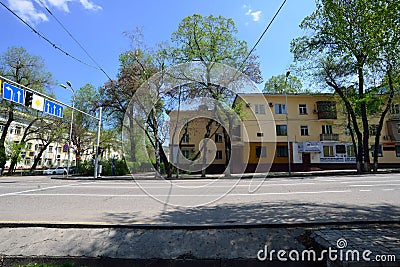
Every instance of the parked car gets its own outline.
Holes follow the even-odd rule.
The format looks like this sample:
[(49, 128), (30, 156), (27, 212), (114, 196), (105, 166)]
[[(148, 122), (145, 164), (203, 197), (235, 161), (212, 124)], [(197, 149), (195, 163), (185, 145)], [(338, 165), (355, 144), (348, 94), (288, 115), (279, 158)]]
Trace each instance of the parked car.
[(53, 167), (55, 168), (51, 168), (43, 171), (43, 174), (47, 174), (45, 175), (52, 174), (66, 174), (67, 172), (66, 168), (62, 167)]

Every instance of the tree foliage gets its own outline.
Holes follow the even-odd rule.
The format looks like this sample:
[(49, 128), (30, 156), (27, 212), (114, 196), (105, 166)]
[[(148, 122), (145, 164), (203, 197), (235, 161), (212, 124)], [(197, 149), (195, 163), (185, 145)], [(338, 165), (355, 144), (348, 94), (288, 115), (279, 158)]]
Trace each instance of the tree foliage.
[[(33, 89), (42, 92), (44, 92), (46, 88), (54, 83), (52, 79), (51, 73), (46, 71), (45, 68), (44, 60), (37, 56), (29, 54), (23, 47), (11, 47), (0, 56), (0, 75), (11, 80), (16, 83)], [(15, 113), (18, 111), (26, 113), (32, 113), (32, 110), (28, 109), (21, 105), (2, 99), (1, 102), (1, 117), (5, 118), (4, 127), (0, 139), (0, 168), (4, 169), (7, 159), (5, 144), (5, 140), (11, 124), (15, 119)]]
[(197, 14), (183, 18), (177, 29), (173, 34), (171, 39), (174, 45), (172, 52), (175, 63), (199, 61), (212, 68), (214, 62), (225, 64), (242, 71), (250, 77), (254, 82), (258, 83), (262, 82), (261, 72), (259, 68), (258, 56), (253, 54), (247, 59), (249, 51), (246, 42), (236, 37), (237, 31), (234, 21), (230, 18), (226, 18), (222, 16), (204, 16)]
[(272, 76), (266, 81), (263, 92), (266, 93), (274, 94), (293, 93), (300, 93), (304, 92), (303, 90), (301, 81), (296, 76), (290, 75), (287, 78), (285, 74), (281, 74), (276, 76)]
[[(399, 32), (400, 2), (391, 0), (380, 1), (358, 0), (345, 1), (337, 0), (319, 0), (317, 4), (317, 8), (315, 12), (303, 20), (300, 27), (307, 31), (307, 35), (294, 39), (291, 44), (291, 50), (294, 54), (296, 62), (303, 66), (306, 74), (308, 69), (314, 77), (328, 85), (341, 98), (347, 111), (349, 120), (357, 147), (356, 155), (359, 171), (370, 171), (369, 141), (369, 120), (368, 115), (380, 112), (380, 127), (374, 143), (379, 142), (380, 131), (382, 128), (383, 120), (391, 104), (395, 89), (393, 85), (394, 71), (398, 66), (398, 59), (395, 55), (399, 53)], [(383, 97), (373, 91), (378, 86), (385, 86), (389, 89), (385, 95), (385, 100), (380, 104), (376, 98)]]

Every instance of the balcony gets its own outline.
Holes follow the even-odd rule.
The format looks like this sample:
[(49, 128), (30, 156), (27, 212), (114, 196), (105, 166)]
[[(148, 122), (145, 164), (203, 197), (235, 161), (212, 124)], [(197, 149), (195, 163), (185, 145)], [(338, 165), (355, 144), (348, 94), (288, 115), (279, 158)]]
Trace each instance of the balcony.
[(339, 134), (320, 134), (320, 141), (339, 141)]
[(317, 109), (316, 111), (318, 115), (318, 119), (337, 119), (337, 113), (336, 106), (336, 102), (332, 101), (319, 101), (315, 104), (317, 104)]
[(390, 138), (387, 139), (390, 139), (392, 141), (400, 141), (400, 120), (390, 120), (386, 122), (387, 124), (388, 133)]

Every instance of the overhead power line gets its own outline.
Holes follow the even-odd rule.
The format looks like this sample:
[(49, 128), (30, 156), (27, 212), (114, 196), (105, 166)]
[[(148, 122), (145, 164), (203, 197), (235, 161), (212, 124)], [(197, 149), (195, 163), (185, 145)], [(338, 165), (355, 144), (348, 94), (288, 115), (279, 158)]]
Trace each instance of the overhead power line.
[(74, 41), (85, 53), (97, 67), (109, 80), (113, 80), (110, 77), (98, 63), (89, 53), (83, 46), (72, 34), (64, 25), (51, 11), (42, 1), (43, 0), (39, 0), (40, 3), (46, 10), (57, 22), (63, 29)]
[(16, 17), (24, 24), (28, 27), (36, 34), (41, 38), (45, 40), (48, 43), (54, 48), (57, 50), (58, 50), (67, 56), (82, 64), (95, 69), (99, 69), (98, 67), (91, 65), (87, 63), (72, 55), (68, 52), (63, 49), (50, 40), (49, 39), (34, 28), (17, 14), (2, 2), (0, 0), (0, 4), (4, 7)]
[(267, 26), (263, 32), (260, 36), (257, 41), (249, 52), (248, 54), (240, 66), (239, 70), (241, 70), (248, 59), (253, 52), (264, 36), (269, 29), (272, 24), (277, 16), (278, 15), (285, 4), (287, 0), (284, 0), (279, 8)]

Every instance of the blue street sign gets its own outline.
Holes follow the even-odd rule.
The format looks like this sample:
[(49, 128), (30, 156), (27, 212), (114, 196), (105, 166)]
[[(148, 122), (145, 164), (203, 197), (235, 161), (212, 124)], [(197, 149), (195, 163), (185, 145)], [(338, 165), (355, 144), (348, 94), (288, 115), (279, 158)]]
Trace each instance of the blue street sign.
[(44, 107), (44, 112), (58, 117), (63, 118), (63, 106), (60, 105), (53, 102), (49, 100), (45, 100)]
[(14, 86), (4, 82), (3, 91), (3, 98), (23, 105), (24, 103), (24, 90), (20, 88)]

